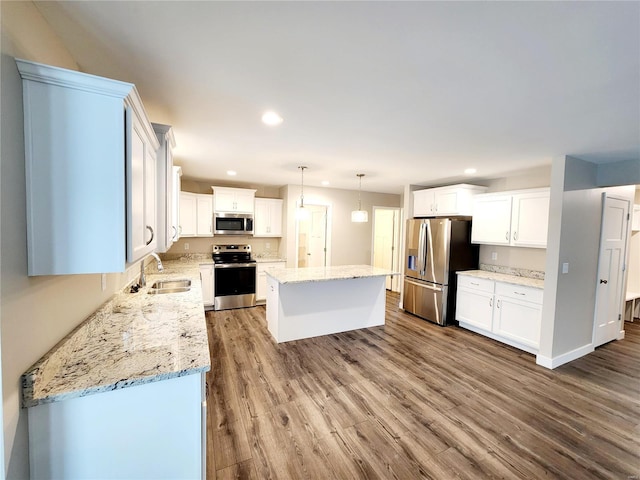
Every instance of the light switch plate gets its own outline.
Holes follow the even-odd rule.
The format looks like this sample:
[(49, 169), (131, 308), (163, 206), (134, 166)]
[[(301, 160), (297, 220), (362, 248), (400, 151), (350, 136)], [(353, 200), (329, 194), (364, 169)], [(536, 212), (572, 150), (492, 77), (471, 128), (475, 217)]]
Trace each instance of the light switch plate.
[(189, 243), (185, 243), (184, 245), (184, 249), (187, 250), (189, 250)]
[(563, 263), (562, 266), (562, 272), (563, 274), (567, 274), (569, 271), (569, 263)]

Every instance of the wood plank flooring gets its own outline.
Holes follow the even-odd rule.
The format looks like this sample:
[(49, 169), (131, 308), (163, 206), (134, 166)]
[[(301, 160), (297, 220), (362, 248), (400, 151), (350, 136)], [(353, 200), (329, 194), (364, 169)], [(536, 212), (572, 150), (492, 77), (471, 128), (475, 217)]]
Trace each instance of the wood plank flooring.
[(640, 473), (640, 323), (625, 323), (626, 339), (601, 346), (594, 353), (552, 371), (536, 365), (534, 356), (457, 327), (439, 327), (399, 311), (397, 294), (387, 294), (386, 326), (279, 344), (275, 344), (267, 330), (264, 307), (207, 313), (212, 369), (207, 375), (208, 418), (207, 479), (494, 479), (639, 479)]

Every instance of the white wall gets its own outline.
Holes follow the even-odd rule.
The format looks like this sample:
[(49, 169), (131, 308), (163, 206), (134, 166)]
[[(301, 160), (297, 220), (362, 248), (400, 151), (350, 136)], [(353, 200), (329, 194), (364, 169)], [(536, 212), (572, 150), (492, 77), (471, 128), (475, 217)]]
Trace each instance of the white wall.
[[(351, 222), (351, 211), (357, 207), (358, 190), (346, 190), (304, 186), (304, 203), (310, 205), (316, 204), (329, 206), (331, 223), (330, 227), (331, 233), (330, 265), (334, 266), (354, 264), (371, 264), (372, 228), (372, 206), (401, 207), (401, 195), (374, 193), (362, 191), (361, 195), (362, 203), (362, 208), (369, 212), (369, 222), (360, 224)], [(295, 210), (300, 197), (300, 185), (288, 185), (282, 188), (285, 194), (286, 228), (287, 236), (283, 247), (287, 260), (287, 267), (294, 267), (296, 258), (295, 217)]]
[[(597, 188), (599, 166), (571, 157), (554, 158), (552, 169), (550, 218), (548, 242), (540, 349), (537, 362), (546, 366), (556, 366), (583, 355), (591, 351), (595, 304), (595, 295), (599, 249), (600, 225), (602, 210), (602, 195), (603, 191), (627, 197), (633, 202), (634, 186)], [(569, 273), (561, 274), (561, 263), (569, 263)]]
[(0, 12), (2, 20), (1, 109), (1, 208), (0, 227), (2, 232), (0, 261), (1, 279), (1, 334), (4, 456), (6, 477), (10, 479), (29, 479), (27, 423), (26, 411), (20, 408), (20, 375), (69, 332), (110, 297), (127, 280), (125, 275), (113, 274), (107, 275), (107, 290), (102, 292), (100, 275), (27, 277), (26, 229), (26, 206), (22, 94), (22, 83), (13, 57), (17, 57), (71, 69), (77, 69), (76, 63), (31, 2), (0, 2)]

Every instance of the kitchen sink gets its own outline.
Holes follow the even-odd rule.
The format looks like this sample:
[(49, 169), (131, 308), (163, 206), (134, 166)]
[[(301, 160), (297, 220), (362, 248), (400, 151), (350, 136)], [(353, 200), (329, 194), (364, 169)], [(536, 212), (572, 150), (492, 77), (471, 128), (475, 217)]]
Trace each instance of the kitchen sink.
[(148, 292), (150, 294), (160, 294), (177, 293), (189, 291), (191, 287), (191, 280), (187, 279), (182, 279), (178, 280), (169, 280), (157, 281), (152, 284)]

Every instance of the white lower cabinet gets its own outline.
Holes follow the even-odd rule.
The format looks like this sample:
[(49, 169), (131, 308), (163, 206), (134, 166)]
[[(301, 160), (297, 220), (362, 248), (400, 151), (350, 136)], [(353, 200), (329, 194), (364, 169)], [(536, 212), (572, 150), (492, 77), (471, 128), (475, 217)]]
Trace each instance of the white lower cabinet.
[(267, 284), (266, 271), (269, 269), (278, 268), (282, 268), (286, 267), (286, 262), (282, 261), (276, 261), (272, 262), (260, 262), (257, 264), (256, 273), (257, 276), (256, 281), (256, 301), (263, 303), (267, 300)]
[(200, 271), (201, 279), (204, 308), (213, 307), (215, 294), (214, 287), (214, 264), (200, 264)]
[(458, 275), (458, 281), (456, 311), (456, 317), (461, 327), (466, 328), (494, 339), (531, 353), (537, 353), (539, 345), (543, 293), (542, 289), (462, 275)]
[(32, 479), (125, 479), (152, 479), (167, 478), (198, 479), (205, 478), (206, 439), (202, 434), (205, 422), (203, 374), (193, 374), (50, 403), (28, 408), (30, 466)]
[(458, 283), (456, 311), (456, 317), (459, 322), (464, 322), (482, 329), (492, 331), (494, 291), (494, 282), (490, 280), (480, 279), (472, 279), (468, 277), (459, 276)]

